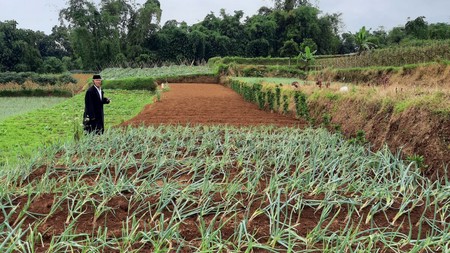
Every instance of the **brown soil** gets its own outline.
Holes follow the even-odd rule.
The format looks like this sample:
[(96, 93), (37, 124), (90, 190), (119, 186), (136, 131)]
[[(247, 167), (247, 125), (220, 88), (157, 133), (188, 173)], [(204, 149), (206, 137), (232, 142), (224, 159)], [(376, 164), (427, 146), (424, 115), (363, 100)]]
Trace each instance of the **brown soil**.
[(89, 79), (92, 78), (92, 74), (72, 74), (72, 77), (76, 79), (78, 81), (77, 86), (76, 94), (82, 92), (85, 87), (85, 86), (89, 85)]
[[(106, 238), (120, 238), (123, 234), (123, 228), (127, 220), (131, 226), (130, 216), (134, 216), (139, 224), (139, 231), (153, 231), (158, 229), (161, 216), (167, 222), (174, 215), (172, 204), (168, 205), (161, 213), (156, 212), (160, 195), (147, 196), (132, 192), (123, 192), (119, 195), (113, 196), (104, 203), (108, 210), (95, 217), (96, 208), (90, 200), (80, 207), (81, 212), (75, 214), (76, 218), (74, 233), (89, 235), (98, 231), (107, 229)], [(222, 238), (232, 241), (238, 239), (232, 237), (241, 222), (247, 219), (247, 230), (261, 243), (270, 243), (270, 219), (265, 214), (252, 215), (269, 205), (264, 191), (270, 178), (267, 174), (258, 184), (258, 193), (252, 196), (243, 193), (234, 197), (237, 204), (233, 213), (223, 213), (213, 210), (202, 215), (195, 213), (182, 220), (178, 228), (179, 233), (187, 245), (198, 246), (202, 237), (199, 227), (202, 218), (207, 227), (211, 224), (220, 230)], [(4, 205), (12, 207), (6, 210), (10, 225), (15, 226), (19, 224), (23, 229), (36, 226), (36, 231), (42, 234), (42, 241), (37, 244), (36, 252), (46, 252), (53, 237), (60, 235), (68, 228), (75, 217), (69, 215), (68, 206), (84, 198), (75, 192), (64, 200), (59, 193), (49, 193), (27, 196), (19, 196)], [(376, 214), (366, 222), (359, 224), (360, 219), (365, 221), (371, 212), (371, 206), (353, 211), (345, 204), (335, 206), (321, 227), (337, 233), (343, 230), (349, 218), (358, 226), (360, 231), (368, 230), (374, 225), (384, 228), (388, 231), (409, 234), (411, 226), (411, 238), (421, 238), (431, 231), (431, 227), (424, 222), (422, 228), (417, 225), (422, 214), (432, 220), (434, 212), (434, 206), (420, 205), (412, 208), (410, 215), (406, 214), (401, 215), (399, 219), (394, 219), (398, 212), (401, 201), (394, 200), (399, 205)], [(324, 211), (320, 206), (306, 206), (299, 212), (292, 212), (292, 217), (286, 217), (295, 225), (294, 229), (298, 235), (305, 237), (317, 226), (317, 222)], [(115, 168), (104, 171), (96, 170), (78, 180), (75, 171), (62, 170), (54, 179), (63, 183), (76, 180), (79, 185), (84, 184), (93, 186), (101, 182), (102, 174), (115, 174)], [(190, 168), (178, 168), (163, 177), (170, 183), (186, 184), (197, 182), (202, 175), (196, 175), (190, 174)], [(20, 187), (39, 182), (49, 168), (44, 166), (37, 169), (27, 178), (23, 181), (18, 183)], [(214, 206), (218, 208), (227, 201), (226, 194), (226, 189), (209, 197)], [(138, 178), (145, 178), (150, 169), (141, 171), (131, 170), (120, 170), (131, 180)], [(324, 194), (305, 194), (297, 200), (324, 200)], [(143, 252), (154, 252), (151, 245), (145, 245), (135, 242), (132, 247)], [(229, 169), (228, 181), (242, 173), (243, 168), (237, 166)], [(205, 193), (199, 192), (192, 197), (200, 199), (205, 198)], [(215, 181), (223, 183), (226, 179), (217, 174)], [(92, 198), (101, 203), (103, 197), (95, 194)], [(227, 221), (225, 226), (217, 227), (218, 220)], [(0, 212), (0, 224), (5, 221), (4, 213)], [(285, 201), (290, 197), (283, 193), (280, 200)], [(191, 248), (186, 248), (181, 252), (194, 252)], [(27, 210), (23, 217), (19, 217), (21, 210)], [(195, 202), (191, 209), (198, 208), (200, 204)], [(290, 203), (293, 207), (297, 199), (291, 199)], [(391, 252), (385, 247), (380, 245), (384, 252)], [(109, 249), (101, 252), (120, 252)], [(313, 245), (320, 248), (320, 240)], [(305, 250), (301, 246), (295, 250)], [(164, 224), (165, 228), (171, 224)], [(413, 227), (408, 224), (417, 224)], [(248, 219), (249, 214), (253, 217)]]
[(260, 110), (257, 105), (247, 102), (239, 95), (230, 89), (218, 84), (170, 84), (170, 91), (163, 93), (161, 101), (155, 103), (146, 107), (139, 115), (123, 124), (137, 126), (142, 124), (147, 125), (172, 124), (192, 125), (199, 124), (209, 124), (207, 125), (220, 124), (238, 126), (268, 125), (285, 126), (296, 126), (301, 127), (305, 126), (305, 121), (296, 119), (276, 113)]
[(329, 114), (331, 117), (331, 123), (329, 127), (333, 132), (333, 126), (340, 125), (340, 130), (349, 138), (355, 137), (358, 131), (363, 130), (366, 138), (371, 144), (373, 149), (377, 150), (381, 148), (386, 144), (393, 153), (401, 152), (404, 159), (415, 155), (424, 157), (424, 167), (421, 169), (428, 178), (435, 179), (438, 174), (442, 177), (447, 169), (447, 173), (450, 173), (450, 118), (434, 114), (428, 111), (424, 108), (421, 109), (412, 107), (401, 113), (394, 113), (394, 106), (384, 106), (377, 102), (369, 103), (362, 101), (350, 99), (342, 101), (338, 103), (324, 99), (310, 104), (310, 114), (321, 123), (324, 114)]
[[(367, 94), (363, 99), (349, 99), (338, 103), (324, 99), (315, 102), (310, 105), (310, 114), (320, 122), (324, 114), (329, 114), (332, 119), (332, 124), (340, 126), (343, 133), (349, 138), (354, 137), (357, 131), (361, 130), (365, 132), (367, 140), (377, 149), (387, 144), (393, 153), (400, 149), (404, 158), (415, 156), (423, 156), (425, 165), (422, 169), (428, 177), (435, 178), (437, 174), (444, 175), (445, 171), (450, 175), (450, 116), (431, 112), (437, 108), (429, 108), (425, 105), (410, 108), (400, 113), (395, 113), (392, 105), (382, 105), (381, 99), (373, 101)], [(352, 81), (364, 87), (377, 87), (377, 94), (371, 95), (379, 98), (388, 97), (394, 100), (404, 97), (417, 100), (426, 95), (439, 93), (443, 94), (439, 105), (448, 108), (450, 92), (450, 66), (439, 64), (426, 65), (411, 69), (405, 69), (396, 72), (373, 70), (369, 69), (360, 73), (355, 72)], [(324, 71), (321, 76), (326, 80), (342, 80), (334, 71)], [(309, 80), (315, 80), (318, 76), (310, 75)], [(386, 77), (384, 84), (379, 80)]]

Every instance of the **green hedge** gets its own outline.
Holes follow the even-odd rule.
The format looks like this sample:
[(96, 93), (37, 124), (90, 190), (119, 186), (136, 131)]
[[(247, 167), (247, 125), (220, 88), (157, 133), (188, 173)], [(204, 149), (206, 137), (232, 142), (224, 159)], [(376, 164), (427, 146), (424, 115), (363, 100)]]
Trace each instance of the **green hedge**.
[(0, 84), (13, 83), (22, 84), (28, 81), (41, 85), (58, 85), (72, 83), (77, 83), (77, 80), (68, 73), (55, 75), (56, 74), (39, 74), (32, 72), (4, 72), (0, 74)]
[(152, 78), (125, 78), (127, 79), (105, 80), (103, 82), (103, 87), (105, 88), (112, 89), (133, 90), (144, 90), (155, 91), (157, 85), (154, 79)]
[(220, 64), (219, 67), (219, 72), (223, 75), (243, 77), (292, 77), (304, 79), (307, 75), (305, 71), (294, 65), (288, 66), (284, 66), (276, 65), (278, 66), (258, 65), (240, 65), (232, 64), (228, 65)]
[(409, 64), (417, 64), (431, 62), (450, 60), (450, 40), (445, 40), (443, 41), (435, 41), (434, 43), (414, 46), (408, 46), (404, 47), (400, 46), (374, 50), (360, 55), (351, 55), (346, 57), (322, 59), (317, 59), (316, 64), (318, 64), (325, 68), (327, 67), (334, 68), (352, 68), (359, 67), (382, 66), (401, 66)]
[(330, 76), (332, 77), (330, 81), (346, 82), (357, 83), (378, 82), (382, 78), (387, 75), (395, 74), (396, 73), (409, 74), (415, 69), (419, 67), (425, 66), (429, 66), (441, 63), (426, 63), (424, 64), (411, 64), (398, 67), (392, 66), (361, 67), (355, 68), (347, 68), (329, 69), (319, 72), (310, 72), (309, 76), (314, 78), (318, 76), (322, 77), (325, 76)]
[[(228, 64), (235, 63), (233, 64), (256, 65), (297, 65), (303, 68), (305, 67), (305, 63), (300, 60), (297, 60), (297, 58), (283, 58), (261, 57), (254, 58), (236, 57), (213, 57), (208, 60), (208, 65), (212, 67), (221, 64)], [(323, 59), (330, 58), (343, 57), (343, 55), (317, 55), (314, 59)]]
[(308, 98), (306, 94), (298, 90), (294, 91), (284, 90), (280, 85), (270, 86), (264, 86), (259, 83), (249, 83), (236, 80), (231, 80), (229, 84), (230, 87), (239, 94), (247, 101), (257, 104), (260, 109), (273, 111), (277, 111), (284, 114), (288, 113), (289, 103), (293, 100), (295, 107), (295, 115), (299, 118), (303, 118), (306, 120), (311, 120), (309, 113), (308, 102)]
[(70, 97), (72, 96), (72, 92), (67, 90), (58, 89), (50, 90), (36, 89), (32, 89), (34, 90), (0, 90), (0, 97), (43, 97), (47, 96), (66, 97)]
[[(415, 64), (439, 61), (446, 61), (450, 60), (450, 40), (434, 40), (430, 41), (413, 41), (409, 43), (382, 49), (377, 49), (360, 55), (356, 54), (340, 55), (319, 55), (315, 56), (315, 62), (316, 66), (309, 67), (313, 69), (330, 68), (350, 68), (376, 66), (402, 66), (408, 64)], [(299, 61), (295, 58), (279, 58), (263, 57), (255, 58), (233, 57), (215, 57), (209, 59), (208, 64), (211, 66), (216, 66), (221, 64), (264, 65), (295, 65), (305, 69), (304, 62)]]

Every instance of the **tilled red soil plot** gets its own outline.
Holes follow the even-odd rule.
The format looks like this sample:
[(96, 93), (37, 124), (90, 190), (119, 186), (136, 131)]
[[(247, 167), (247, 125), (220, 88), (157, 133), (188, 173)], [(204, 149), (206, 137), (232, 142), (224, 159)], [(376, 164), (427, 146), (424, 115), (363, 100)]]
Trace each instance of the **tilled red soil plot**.
[(218, 84), (170, 84), (170, 91), (164, 93), (160, 101), (146, 107), (139, 115), (123, 124), (124, 125), (139, 125), (180, 124), (185, 125), (206, 124), (210, 125), (223, 124), (237, 126), (268, 125), (287, 126), (303, 126), (306, 124), (303, 120), (299, 120), (276, 113), (260, 110), (257, 105), (247, 102), (238, 94), (230, 89)]

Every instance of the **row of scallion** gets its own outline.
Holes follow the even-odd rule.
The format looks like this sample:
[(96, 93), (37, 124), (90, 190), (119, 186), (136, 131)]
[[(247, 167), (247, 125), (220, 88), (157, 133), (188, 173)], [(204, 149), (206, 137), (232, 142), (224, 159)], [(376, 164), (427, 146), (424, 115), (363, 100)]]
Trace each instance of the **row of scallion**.
[[(421, 175), (414, 165), (403, 162), (386, 148), (375, 152), (348, 142), (340, 136), (321, 129), (306, 129), (265, 127), (237, 128), (226, 126), (163, 126), (146, 128), (109, 129), (103, 136), (87, 136), (75, 143), (62, 143), (43, 150), (32, 160), (12, 168), (0, 170), (0, 252), (141, 252), (147, 250), (153, 252), (360, 252), (450, 252), (450, 184), (448, 180), (431, 181)], [(54, 200), (45, 213), (36, 213), (34, 205), (47, 195)], [(91, 217), (89, 229), (81, 229), (81, 223), (86, 223), (86, 216)], [(38, 169), (44, 173), (33, 179), (29, 176)], [(122, 216), (114, 228), (112, 222)], [(117, 199), (123, 201), (122, 205), (114, 204)], [(62, 220), (57, 220), (55, 215), (63, 215)]]

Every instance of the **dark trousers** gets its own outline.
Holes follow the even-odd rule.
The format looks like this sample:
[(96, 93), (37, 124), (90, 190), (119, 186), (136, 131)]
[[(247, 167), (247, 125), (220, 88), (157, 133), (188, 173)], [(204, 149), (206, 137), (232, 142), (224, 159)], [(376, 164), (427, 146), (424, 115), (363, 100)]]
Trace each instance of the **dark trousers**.
[(104, 132), (104, 126), (103, 122), (95, 120), (94, 121), (86, 122), (84, 125), (84, 130), (88, 133), (103, 134)]

